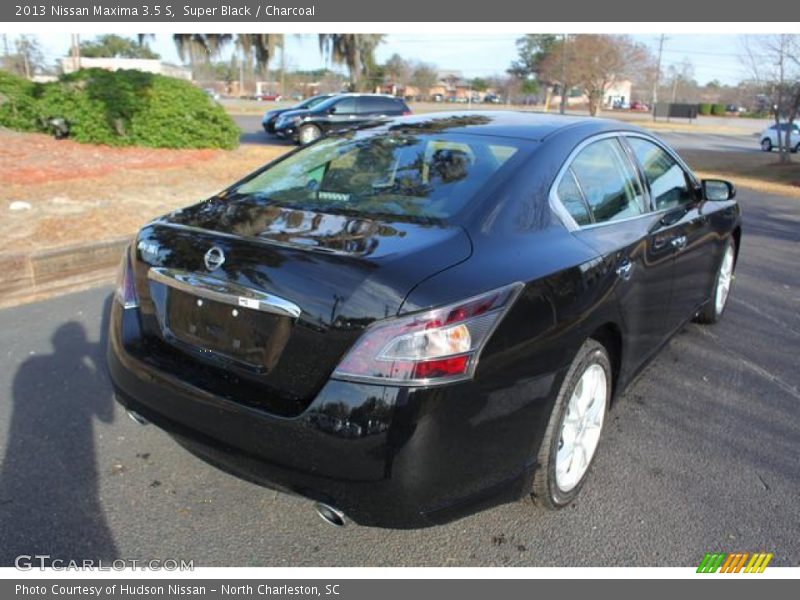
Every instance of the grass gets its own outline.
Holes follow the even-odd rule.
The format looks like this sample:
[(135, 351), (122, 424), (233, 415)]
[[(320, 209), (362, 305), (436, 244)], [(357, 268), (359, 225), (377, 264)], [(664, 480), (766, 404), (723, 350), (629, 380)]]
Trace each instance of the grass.
[(738, 186), (759, 191), (800, 198), (800, 155), (792, 155), (793, 162), (786, 164), (779, 164), (777, 152), (744, 154), (739, 152), (725, 152), (702, 150), (683, 150), (681, 155), (700, 177), (730, 179)]

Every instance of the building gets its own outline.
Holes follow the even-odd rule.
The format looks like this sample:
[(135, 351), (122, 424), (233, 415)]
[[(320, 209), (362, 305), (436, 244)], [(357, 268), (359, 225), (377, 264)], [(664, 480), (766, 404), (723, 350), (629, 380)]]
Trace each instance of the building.
[[(624, 106), (630, 104), (633, 84), (628, 80), (621, 80), (613, 82), (606, 86), (601, 104), (602, 108), (613, 108), (616, 106)], [(589, 104), (589, 97), (578, 88), (574, 88), (567, 94), (567, 106), (583, 106)], [(550, 100), (550, 106), (556, 106), (560, 104), (561, 98), (558, 93), (554, 93)]]
[(66, 75), (80, 69), (97, 68), (110, 71), (125, 70), (136, 70), (151, 73), (192, 81), (192, 70), (186, 67), (163, 62), (157, 59), (110, 58), (98, 58), (82, 57), (77, 60), (71, 56), (60, 58), (61, 71)]
[(437, 83), (428, 90), (422, 90), (412, 85), (401, 85), (392, 81), (388, 81), (376, 87), (375, 92), (396, 96), (417, 99), (429, 98), (439, 101), (459, 102), (463, 103), (468, 102), (470, 98), (474, 102), (481, 102), (486, 95), (494, 91), (490, 89), (480, 92), (473, 90), (469, 80), (465, 79), (460, 71), (448, 70), (438, 71)]

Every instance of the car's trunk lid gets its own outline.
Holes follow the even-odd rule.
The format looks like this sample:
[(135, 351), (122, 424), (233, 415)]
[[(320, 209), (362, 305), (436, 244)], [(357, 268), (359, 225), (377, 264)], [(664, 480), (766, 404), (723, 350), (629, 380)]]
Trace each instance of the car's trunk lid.
[(469, 238), (459, 226), (338, 215), (289, 209), (208, 201), (170, 215), (145, 227), (138, 236), (135, 269), (143, 326), (155, 352), (161, 352), (182, 378), (200, 381), (215, 392), (222, 390), (233, 400), (285, 415), (295, 414), (310, 402), (361, 331), (374, 320), (396, 314), (405, 296), (419, 281), (467, 258), (472, 250)]

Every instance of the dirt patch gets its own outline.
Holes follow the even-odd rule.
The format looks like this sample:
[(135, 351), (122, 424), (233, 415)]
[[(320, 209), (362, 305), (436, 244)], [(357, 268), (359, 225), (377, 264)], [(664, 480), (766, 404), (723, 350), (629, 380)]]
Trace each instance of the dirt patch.
[(0, 129), (0, 183), (32, 184), (100, 176), (122, 170), (177, 167), (214, 158), (222, 152), (217, 150), (183, 150), (144, 148), (122, 148), (78, 143), (70, 140), (56, 140), (47, 135), (23, 133)]
[[(5, 148), (0, 160), (0, 216), (0, 255), (62, 247), (71, 244), (106, 240), (133, 234), (147, 221), (176, 208), (205, 199), (260, 166), (287, 151), (289, 147), (244, 146), (234, 151), (194, 151), (135, 149), (117, 149), (55, 141), (39, 135), (0, 132), (0, 146)], [(15, 200), (30, 204), (30, 209), (11, 210), (10, 206)], [(12, 156), (17, 141), (25, 148), (16, 156)]]

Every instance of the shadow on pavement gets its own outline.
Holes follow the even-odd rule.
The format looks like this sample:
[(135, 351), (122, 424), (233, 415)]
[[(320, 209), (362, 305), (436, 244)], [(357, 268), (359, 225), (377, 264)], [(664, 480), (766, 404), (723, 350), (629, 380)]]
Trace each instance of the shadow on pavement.
[(110, 295), (104, 304), (102, 333), (99, 342), (89, 341), (83, 325), (73, 321), (61, 324), (52, 337), (52, 353), (28, 358), (20, 367), (14, 378), (12, 407), (6, 452), (0, 467), (0, 566), (13, 566), (18, 555), (49, 555), (54, 559), (109, 559), (117, 557), (117, 550), (100, 503), (94, 429), (95, 419), (109, 424), (114, 416), (111, 389), (104, 366), (108, 319), (111, 303)]

